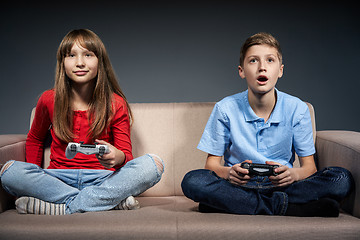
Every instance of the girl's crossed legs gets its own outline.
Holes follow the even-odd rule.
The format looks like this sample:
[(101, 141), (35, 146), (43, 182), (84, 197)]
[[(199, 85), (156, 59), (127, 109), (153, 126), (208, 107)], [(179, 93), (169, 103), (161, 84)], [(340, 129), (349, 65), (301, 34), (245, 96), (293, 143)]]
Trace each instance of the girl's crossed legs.
[(18, 197), (27, 196), (42, 200), (49, 203), (64, 204), (66, 214), (91, 211), (101, 211), (113, 209), (123, 200), (131, 196), (137, 196), (160, 181), (164, 166), (162, 161), (158, 156), (148, 154), (130, 161), (120, 169), (114, 172), (107, 170), (67, 169), (43, 169), (34, 164), (27, 163), (23, 162), (11, 161), (5, 164), (0, 174), (2, 184), (5, 190), (11, 194)]

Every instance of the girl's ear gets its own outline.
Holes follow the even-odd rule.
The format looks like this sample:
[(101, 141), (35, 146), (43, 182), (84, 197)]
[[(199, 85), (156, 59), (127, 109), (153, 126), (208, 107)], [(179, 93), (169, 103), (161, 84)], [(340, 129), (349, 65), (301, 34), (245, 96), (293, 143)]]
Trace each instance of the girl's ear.
[(239, 75), (242, 79), (245, 79), (246, 76), (245, 75), (244, 69), (239, 65), (238, 67)]

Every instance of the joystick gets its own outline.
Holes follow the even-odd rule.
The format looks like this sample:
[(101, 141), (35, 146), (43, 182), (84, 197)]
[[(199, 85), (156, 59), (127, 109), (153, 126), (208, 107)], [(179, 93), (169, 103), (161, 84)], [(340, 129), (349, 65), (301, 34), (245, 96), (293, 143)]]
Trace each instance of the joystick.
[(108, 146), (107, 145), (97, 144), (84, 144), (84, 142), (76, 143), (74, 142), (70, 142), (67, 147), (65, 153), (66, 157), (69, 159), (73, 159), (78, 152), (88, 155), (95, 154), (97, 154), (101, 156), (106, 153), (109, 153), (110, 151)]
[(243, 162), (242, 164), (241, 162), (241, 167), (249, 170), (249, 175), (262, 176), (275, 176), (279, 174), (274, 171), (274, 170), (280, 166), (278, 165), (259, 164), (253, 163)]

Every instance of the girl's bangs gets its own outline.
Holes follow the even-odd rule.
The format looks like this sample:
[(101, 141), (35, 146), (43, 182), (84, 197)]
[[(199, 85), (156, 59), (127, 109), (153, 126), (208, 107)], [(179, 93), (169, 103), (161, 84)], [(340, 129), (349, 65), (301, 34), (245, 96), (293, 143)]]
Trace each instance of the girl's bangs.
[(98, 57), (98, 47), (96, 47), (96, 42), (97, 42), (94, 36), (92, 36), (86, 32), (78, 32), (80, 33), (71, 32), (74, 34), (69, 34), (66, 39), (64, 37), (63, 43), (60, 50), (62, 56), (64, 57), (68, 55), (71, 51), (72, 48), (75, 43), (79, 44), (82, 47), (92, 52)]

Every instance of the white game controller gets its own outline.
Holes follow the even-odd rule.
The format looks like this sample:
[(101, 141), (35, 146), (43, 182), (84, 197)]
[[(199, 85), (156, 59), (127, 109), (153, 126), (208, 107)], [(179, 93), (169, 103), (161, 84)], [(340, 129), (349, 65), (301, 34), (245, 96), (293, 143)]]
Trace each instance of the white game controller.
[(109, 153), (110, 151), (108, 146), (107, 145), (97, 144), (84, 144), (84, 142), (77, 143), (73, 142), (70, 142), (67, 147), (65, 152), (66, 158), (71, 159), (75, 157), (75, 155), (79, 152), (88, 155), (94, 154), (98, 154), (101, 156), (106, 153)]

